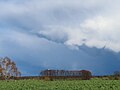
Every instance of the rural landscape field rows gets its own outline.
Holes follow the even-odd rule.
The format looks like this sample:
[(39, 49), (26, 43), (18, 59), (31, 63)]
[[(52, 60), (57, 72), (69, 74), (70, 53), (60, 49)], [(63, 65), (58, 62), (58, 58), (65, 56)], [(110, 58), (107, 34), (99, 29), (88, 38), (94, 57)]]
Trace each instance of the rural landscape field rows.
[(57, 80), (51, 81), (35, 80), (13, 80), (11, 81), (0, 81), (0, 90), (120, 90), (120, 81), (118, 80)]

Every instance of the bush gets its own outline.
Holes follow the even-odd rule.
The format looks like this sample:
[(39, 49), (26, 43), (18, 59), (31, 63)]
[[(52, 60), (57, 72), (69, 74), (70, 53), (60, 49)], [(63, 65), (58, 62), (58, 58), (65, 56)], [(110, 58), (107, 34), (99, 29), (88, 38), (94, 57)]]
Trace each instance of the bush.
[(53, 79), (51, 77), (47, 76), (46, 77), (45, 75), (44, 80), (49, 81), (53, 81)]

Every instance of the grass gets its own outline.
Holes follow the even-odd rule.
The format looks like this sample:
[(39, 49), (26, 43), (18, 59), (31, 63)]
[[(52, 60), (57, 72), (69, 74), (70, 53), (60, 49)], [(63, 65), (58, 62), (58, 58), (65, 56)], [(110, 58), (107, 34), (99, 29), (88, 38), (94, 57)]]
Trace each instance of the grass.
[(120, 90), (120, 81), (118, 80), (61, 80), (51, 81), (35, 80), (10, 80), (9, 82), (5, 81), (0, 81), (0, 90)]

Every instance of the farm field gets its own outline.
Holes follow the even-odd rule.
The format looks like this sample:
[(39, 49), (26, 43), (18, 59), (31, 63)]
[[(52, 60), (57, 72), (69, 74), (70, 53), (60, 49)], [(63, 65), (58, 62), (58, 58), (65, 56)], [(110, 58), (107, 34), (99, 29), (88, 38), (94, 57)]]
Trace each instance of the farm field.
[(35, 80), (12, 80), (10, 81), (0, 81), (0, 90), (120, 90), (120, 81), (118, 80), (61, 80), (51, 81)]

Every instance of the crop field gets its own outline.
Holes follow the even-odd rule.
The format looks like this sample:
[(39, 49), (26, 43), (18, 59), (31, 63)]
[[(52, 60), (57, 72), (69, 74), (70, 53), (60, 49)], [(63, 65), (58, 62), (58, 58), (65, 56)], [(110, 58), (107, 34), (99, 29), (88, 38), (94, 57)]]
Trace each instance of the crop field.
[(0, 81), (0, 90), (120, 90), (120, 81), (118, 80), (61, 80), (51, 81), (35, 80), (12, 80), (10, 81)]

